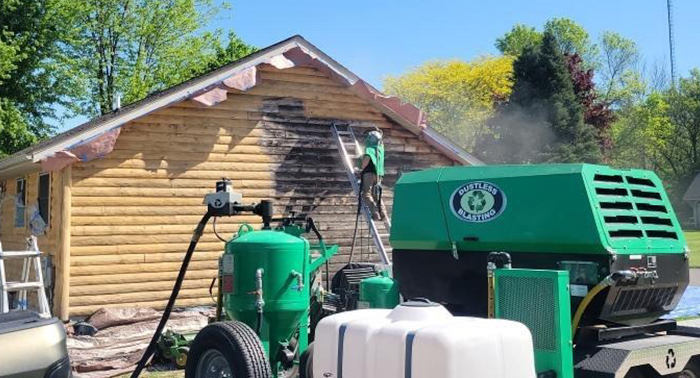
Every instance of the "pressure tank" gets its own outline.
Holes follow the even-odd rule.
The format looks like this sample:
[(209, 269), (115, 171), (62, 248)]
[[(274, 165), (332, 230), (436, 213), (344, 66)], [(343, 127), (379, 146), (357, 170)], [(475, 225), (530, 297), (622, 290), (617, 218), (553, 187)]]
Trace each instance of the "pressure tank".
[(292, 337), (309, 305), (309, 288), (304, 283), (304, 276), (309, 256), (309, 243), (306, 239), (280, 231), (267, 230), (255, 231), (249, 226), (245, 225), (239, 232), (238, 236), (227, 243), (221, 264), (222, 284), (222, 291), (224, 295), (224, 309), (229, 317), (244, 322), (256, 331), (259, 327), (259, 334), (268, 355), (277, 355), (280, 344), (287, 342)]
[(391, 309), (399, 304), (399, 290), (398, 283), (387, 275), (387, 271), (382, 271), (378, 276), (367, 278), (360, 282), (360, 296), (358, 306), (361, 308)]
[(441, 305), (428, 302), (406, 302), (391, 310), (369, 309), (352, 311), (329, 316), (320, 321), (316, 329), (313, 358), (313, 377), (376, 378), (459, 378), (467, 376), (471, 378), (536, 378), (532, 335), (527, 327), (520, 323), (506, 320), (462, 317), (455, 317)]

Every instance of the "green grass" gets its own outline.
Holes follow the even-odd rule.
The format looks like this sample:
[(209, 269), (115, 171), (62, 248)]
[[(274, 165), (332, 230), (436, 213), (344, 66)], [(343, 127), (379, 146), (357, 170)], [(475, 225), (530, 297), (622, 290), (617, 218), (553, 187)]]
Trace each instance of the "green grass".
[(690, 263), (691, 267), (700, 267), (700, 231), (685, 231), (685, 236), (689, 247), (691, 252), (690, 259)]

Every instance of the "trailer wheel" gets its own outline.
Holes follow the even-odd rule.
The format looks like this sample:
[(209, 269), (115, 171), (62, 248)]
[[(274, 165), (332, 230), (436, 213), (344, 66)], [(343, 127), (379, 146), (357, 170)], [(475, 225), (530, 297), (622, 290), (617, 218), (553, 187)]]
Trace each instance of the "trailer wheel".
[(313, 378), (313, 353), (314, 345), (312, 342), (308, 347), (302, 354), (300, 358), (299, 369), (300, 374), (299, 378)]
[(684, 369), (683, 371), (673, 378), (700, 378), (700, 366), (696, 363), (691, 361)]
[(207, 326), (198, 333), (191, 346), (186, 365), (185, 372), (186, 378), (271, 378), (272, 376), (269, 363), (260, 340), (253, 330), (243, 323), (235, 321), (213, 323)]

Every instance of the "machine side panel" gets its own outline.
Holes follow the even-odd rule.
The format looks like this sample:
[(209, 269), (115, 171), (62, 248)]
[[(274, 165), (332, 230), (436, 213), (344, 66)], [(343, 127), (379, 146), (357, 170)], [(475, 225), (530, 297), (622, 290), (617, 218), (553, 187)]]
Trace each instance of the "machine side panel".
[(580, 173), (562, 173), (547, 175), (500, 176), (497, 169), (479, 179), (472, 179), (464, 174), (465, 169), (446, 169), (440, 179), (439, 184), (448, 231), (460, 251), (506, 250), (511, 251), (549, 253), (564, 251), (579, 253), (608, 253), (601, 240), (602, 236), (596, 223), (585, 186)]
[(413, 174), (405, 175), (400, 178), (394, 190), (394, 203), (392, 217), (392, 232), (390, 238), (392, 248), (416, 249), (431, 250), (450, 249), (451, 246), (440, 197), (438, 181), (443, 169), (433, 169)]

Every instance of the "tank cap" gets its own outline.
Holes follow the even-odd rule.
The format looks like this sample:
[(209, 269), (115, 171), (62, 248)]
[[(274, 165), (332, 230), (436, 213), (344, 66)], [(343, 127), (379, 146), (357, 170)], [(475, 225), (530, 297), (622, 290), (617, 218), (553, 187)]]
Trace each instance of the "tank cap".
[(440, 304), (433, 302), (426, 298), (419, 297), (417, 298), (413, 298), (401, 304), (401, 306), (412, 307), (438, 307), (441, 305)]

